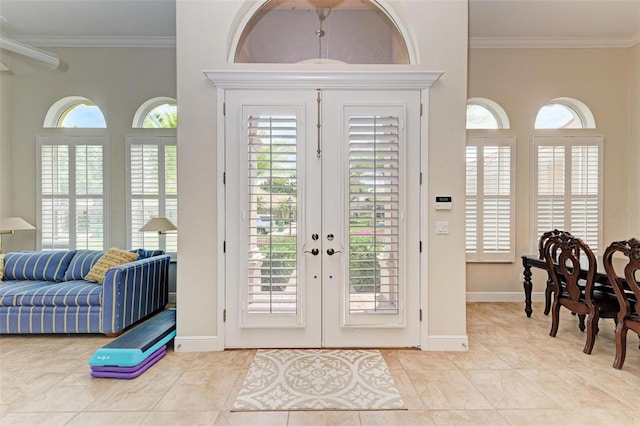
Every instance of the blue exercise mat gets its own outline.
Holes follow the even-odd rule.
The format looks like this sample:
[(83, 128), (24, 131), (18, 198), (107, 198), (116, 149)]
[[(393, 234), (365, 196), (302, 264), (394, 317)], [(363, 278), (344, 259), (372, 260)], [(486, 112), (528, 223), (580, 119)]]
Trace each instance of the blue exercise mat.
[(96, 351), (89, 361), (90, 366), (101, 366), (132, 367), (138, 365), (164, 345), (170, 342), (176, 336), (176, 313), (175, 309), (169, 309), (160, 313), (113, 340), (109, 343)]

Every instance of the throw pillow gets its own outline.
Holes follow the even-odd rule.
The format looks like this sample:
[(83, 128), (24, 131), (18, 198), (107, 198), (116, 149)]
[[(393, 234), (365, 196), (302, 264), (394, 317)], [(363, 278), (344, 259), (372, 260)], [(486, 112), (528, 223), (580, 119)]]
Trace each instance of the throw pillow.
[(3, 279), (4, 275), (4, 260), (5, 254), (0, 254), (0, 281)]
[(29, 280), (50, 281), (59, 282), (63, 281), (67, 269), (72, 259), (76, 254), (76, 250), (61, 250), (59, 251), (31, 251), (11, 252), (6, 254), (4, 261), (4, 279), (22, 281)]
[(84, 278), (85, 280), (98, 283), (102, 283), (108, 270), (113, 267), (134, 261), (138, 258), (138, 254), (134, 253), (114, 247), (109, 249), (93, 266), (88, 274)]
[(65, 274), (65, 281), (78, 280), (83, 280), (85, 276), (89, 273), (91, 269), (103, 255), (107, 252), (103, 250), (78, 250), (69, 265)]

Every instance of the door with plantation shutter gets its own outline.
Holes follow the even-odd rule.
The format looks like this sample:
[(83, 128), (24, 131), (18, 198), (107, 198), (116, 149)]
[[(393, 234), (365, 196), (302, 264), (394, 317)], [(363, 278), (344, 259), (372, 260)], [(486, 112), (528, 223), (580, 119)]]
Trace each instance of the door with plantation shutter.
[(419, 299), (419, 200), (420, 150), (419, 91), (285, 91), (281, 92), (233, 90), (226, 93), (225, 215), (226, 219), (226, 347), (407, 347), (420, 345)]

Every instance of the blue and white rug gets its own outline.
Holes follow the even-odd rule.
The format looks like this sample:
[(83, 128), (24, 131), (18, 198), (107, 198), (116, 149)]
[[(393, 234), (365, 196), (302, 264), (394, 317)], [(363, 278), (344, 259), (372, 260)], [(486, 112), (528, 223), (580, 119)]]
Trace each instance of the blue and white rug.
[(232, 411), (277, 411), (300, 410), (397, 410), (406, 408), (382, 355), (376, 350), (308, 350), (280, 349), (278, 350), (258, 350), (235, 401)]

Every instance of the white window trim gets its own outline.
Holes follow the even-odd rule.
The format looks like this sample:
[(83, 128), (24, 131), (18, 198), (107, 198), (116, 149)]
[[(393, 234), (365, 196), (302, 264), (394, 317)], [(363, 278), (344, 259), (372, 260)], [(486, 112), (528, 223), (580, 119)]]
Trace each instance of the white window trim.
[[(482, 249), (482, 232), (481, 209), (482, 203), (478, 202), (478, 227), (477, 231), (478, 249), (475, 253), (466, 253), (466, 261), (469, 263), (513, 263), (515, 260), (515, 227), (516, 217), (515, 213), (516, 159), (516, 136), (471, 136), (467, 138), (467, 146), (477, 146), (478, 148), (490, 146), (511, 146), (510, 167), (510, 210), (511, 214), (510, 221), (510, 249), (508, 253), (498, 253), (484, 252)], [(478, 201), (481, 201), (484, 197), (482, 190), (482, 169), (479, 165), (477, 178), (478, 186)], [(478, 164), (480, 164), (480, 156), (478, 156)]]
[[(132, 239), (133, 231), (131, 219), (132, 215), (132, 194), (130, 182), (131, 182), (131, 146), (141, 144), (155, 145), (163, 148), (167, 146), (177, 146), (177, 140), (176, 136), (168, 135), (125, 135), (126, 163), (126, 240), (128, 245), (132, 245)], [(158, 195), (159, 203), (159, 214), (163, 217), (166, 207), (166, 199), (165, 188), (163, 184)], [(166, 247), (166, 238), (160, 238), (159, 245), (159, 249), (163, 250), (175, 258), (176, 252), (167, 252)], [(166, 176), (164, 163), (158, 165), (160, 176)], [(129, 247), (133, 249), (140, 247)], [(141, 247), (146, 249), (148, 247)]]
[[(110, 186), (109, 147), (109, 138), (105, 135), (52, 135), (42, 134), (36, 136), (36, 155), (37, 169), (36, 184), (37, 188), (36, 192), (37, 202), (37, 241), (36, 246), (38, 250), (42, 250), (42, 182), (41, 149), (43, 145), (67, 145), (71, 147), (90, 144), (103, 146), (103, 216), (104, 220), (103, 227), (104, 237), (103, 246), (104, 250), (110, 246), (110, 213), (109, 206), (111, 205), (110, 198), (111, 193)], [(69, 181), (70, 191), (69, 196), (70, 200), (75, 199), (75, 192), (70, 190), (75, 187), (75, 181)], [(70, 239), (70, 249), (75, 249), (75, 241)]]
[[(530, 190), (531, 197), (530, 204), (531, 208), (530, 239), (530, 253), (537, 253), (538, 247), (539, 234), (544, 231), (538, 231), (536, 221), (537, 216), (538, 180), (538, 146), (562, 145), (570, 149), (565, 149), (565, 158), (570, 159), (570, 150), (571, 146), (598, 146), (598, 232), (597, 251), (603, 252), (604, 248), (602, 243), (603, 241), (603, 169), (604, 137), (600, 135), (573, 135), (553, 136), (533, 135), (531, 145), (530, 164), (531, 172)], [(569, 217), (571, 197), (570, 194), (570, 176), (565, 176), (565, 187), (569, 185), (569, 196), (566, 196), (565, 203), (565, 217)], [(565, 227), (565, 231), (571, 232), (570, 225), (570, 221)], [(574, 236), (581, 237), (579, 234)]]

